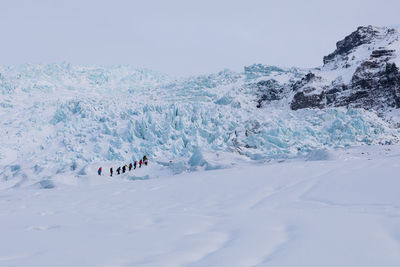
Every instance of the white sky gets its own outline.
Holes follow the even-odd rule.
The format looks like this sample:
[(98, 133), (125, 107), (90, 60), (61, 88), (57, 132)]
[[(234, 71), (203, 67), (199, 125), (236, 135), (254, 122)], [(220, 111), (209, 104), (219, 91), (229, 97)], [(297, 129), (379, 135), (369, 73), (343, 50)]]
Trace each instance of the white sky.
[(0, 0), (0, 65), (15, 65), (23, 63), (48, 63), (66, 61), (76, 64), (116, 65), (127, 64), (139, 67), (145, 67), (178, 76), (214, 72), (227, 68), (239, 71), (246, 65), (257, 63), (282, 66), (315, 67), (322, 64), (322, 57), (333, 51), (337, 41), (353, 31), (360, 25), (392, 25), (400, 23), (400, 0), (303, 0), (249, 0), (245, 1), (211, 0), (194, 1), (186, 0), (149, 0), (145, 1), (111, 0), (68, 0), (63, 1), (49, 0)]

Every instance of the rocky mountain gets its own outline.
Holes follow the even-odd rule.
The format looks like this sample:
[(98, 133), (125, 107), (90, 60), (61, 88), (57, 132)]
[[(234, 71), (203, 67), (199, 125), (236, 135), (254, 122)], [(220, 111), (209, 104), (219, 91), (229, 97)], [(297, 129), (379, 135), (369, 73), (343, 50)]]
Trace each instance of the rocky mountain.
[(400, 108), (400, 74), (399, 70), (400, 60), (400, 34), (398, 29), (394, 28), (366, 26), (360, 27), (355, 31), (336, 44), (336, 50), (323, 58), (323, 66), (311, 69), (301, 78), (289, 83), (281, 85), (277, 84), (273, 81), (260, 81), (259, 85), (265, 93), (260, 96), (258, 105), (262, 106), (265, 102), (284, 98), (279, 94), (284, 92), (289, 100), (291, 109), (296, 110), (305, 108), (344, 107), (362, 108), (375, 110), (381, 113), (388, 108)]

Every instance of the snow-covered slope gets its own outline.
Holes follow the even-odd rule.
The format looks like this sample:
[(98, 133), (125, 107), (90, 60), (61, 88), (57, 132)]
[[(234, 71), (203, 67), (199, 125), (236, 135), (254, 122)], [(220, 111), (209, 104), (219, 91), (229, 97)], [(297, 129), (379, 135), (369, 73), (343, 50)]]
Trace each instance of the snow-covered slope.
[(227, 167), (239, 161), (285, 158), (304, 155), (312, 150), (362, 144), (385, 144), (397, 141), (399, 133), (374, 113), (359, 109), (334, 109), (289, 111), (287, 98), (282, 98), (261, 109), (257, 105), (261, 81), (274, 79), (280, 84), (289, 84), (301, 78), (307, 71), (298, 69), (283, 69), (258, 65), (246, 67), (244, 73), (236, 73), (226, 70), (216, 74), (177, 80), (151, 71), (126, 67), (89, 67), (53, 64), (49, 65), (29, 65), (1, 69), (0, 128), (0, 171), (1, 187), (17, 187), (42, 181), (55, 180), (67, 173), (74, 177), (84, 176), (100, 165), (107, 171), (110, 166), (120, 166), (145, 155), (150, 156), (150, 161), (171, 169), (174, 173), (201, 168), (212, 169)]
[(292, 161), (256, 166), (250, 165), (221, 170), (183, 174), (165, 179), (154, 179), (132, 182), (120, 177), (112, 179), (88, 175), (89, 185), (86, 179), (81, 179), (78, 187), (60, 186), (52, 190), (34, 190), (25, 188), (0, 191), (0, 266), (14, 267), (19, 266), (158, 266), (162, 267), (193, 266), (233, 266), (237, 267), (260, 266), (349, 266), (353, 267), (376, 266), (394, 267), (400, 265), (400, 205), (399, 190), (400, 150), (398, 146), (364, 147), (328, 153), (328, 161)]

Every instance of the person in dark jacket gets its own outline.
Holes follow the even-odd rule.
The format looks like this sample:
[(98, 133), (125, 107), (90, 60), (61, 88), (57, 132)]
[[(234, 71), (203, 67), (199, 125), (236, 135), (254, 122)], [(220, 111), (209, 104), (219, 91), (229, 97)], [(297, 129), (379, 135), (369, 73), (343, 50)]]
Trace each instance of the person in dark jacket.
[(110, 171), (110, 175), (112, 178), (113, 172), (113, 168), (111, 166)]
[(122, 173), (125, 173), (126, 169), (126, 165), (125, 164), (122, 168)]
[(134, 161), (134, 169), (136, 169), (137, 165), (137, 161)]
[(121, 167), (118, 167), (116, 170), (118, 175), (119, 175), (121, 171)]
[(144, 156), (143, 158), (143, 162), (147, 167), (148, 163), (148, 159), (147, 156)]
[(129, 163), (129, 171), (133, 170), (132, 169), (132, 163)]

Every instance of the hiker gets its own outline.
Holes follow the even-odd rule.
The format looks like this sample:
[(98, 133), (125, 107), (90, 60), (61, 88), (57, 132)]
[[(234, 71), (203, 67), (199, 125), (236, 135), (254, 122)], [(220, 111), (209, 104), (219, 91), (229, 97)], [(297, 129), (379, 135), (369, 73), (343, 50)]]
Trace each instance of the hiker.
[(110, 174), (111, 178), (113, 174), (113, 169), (114, 168), (110, 167)]
[(125, 173), (126, 169), (126, 165), (125, 164), (122, 168), (122, 173)]
[(102, 168), (101, 166), (98, 170), (98, 175), (101, 175), (102, 169)]
[(148, 164), (148, 160), (147, 156), (144, 156), (143, 159), (144, 164), (147, 166)]
[(133, 170), (132, 169), (132, 163), (130, 161), (129, 167), (129, 171)]
[(134, 169), (136, 169), (137, 163), (137, 161), (134, 161)]
[(139, 168), (141, 168), (142, 163), (142, 159), (140, 159), (139, 162)]
[(118, 176), (120, 174), (121, 168), (122, 167), (118, 167), (117, 170), (116, 169)]

